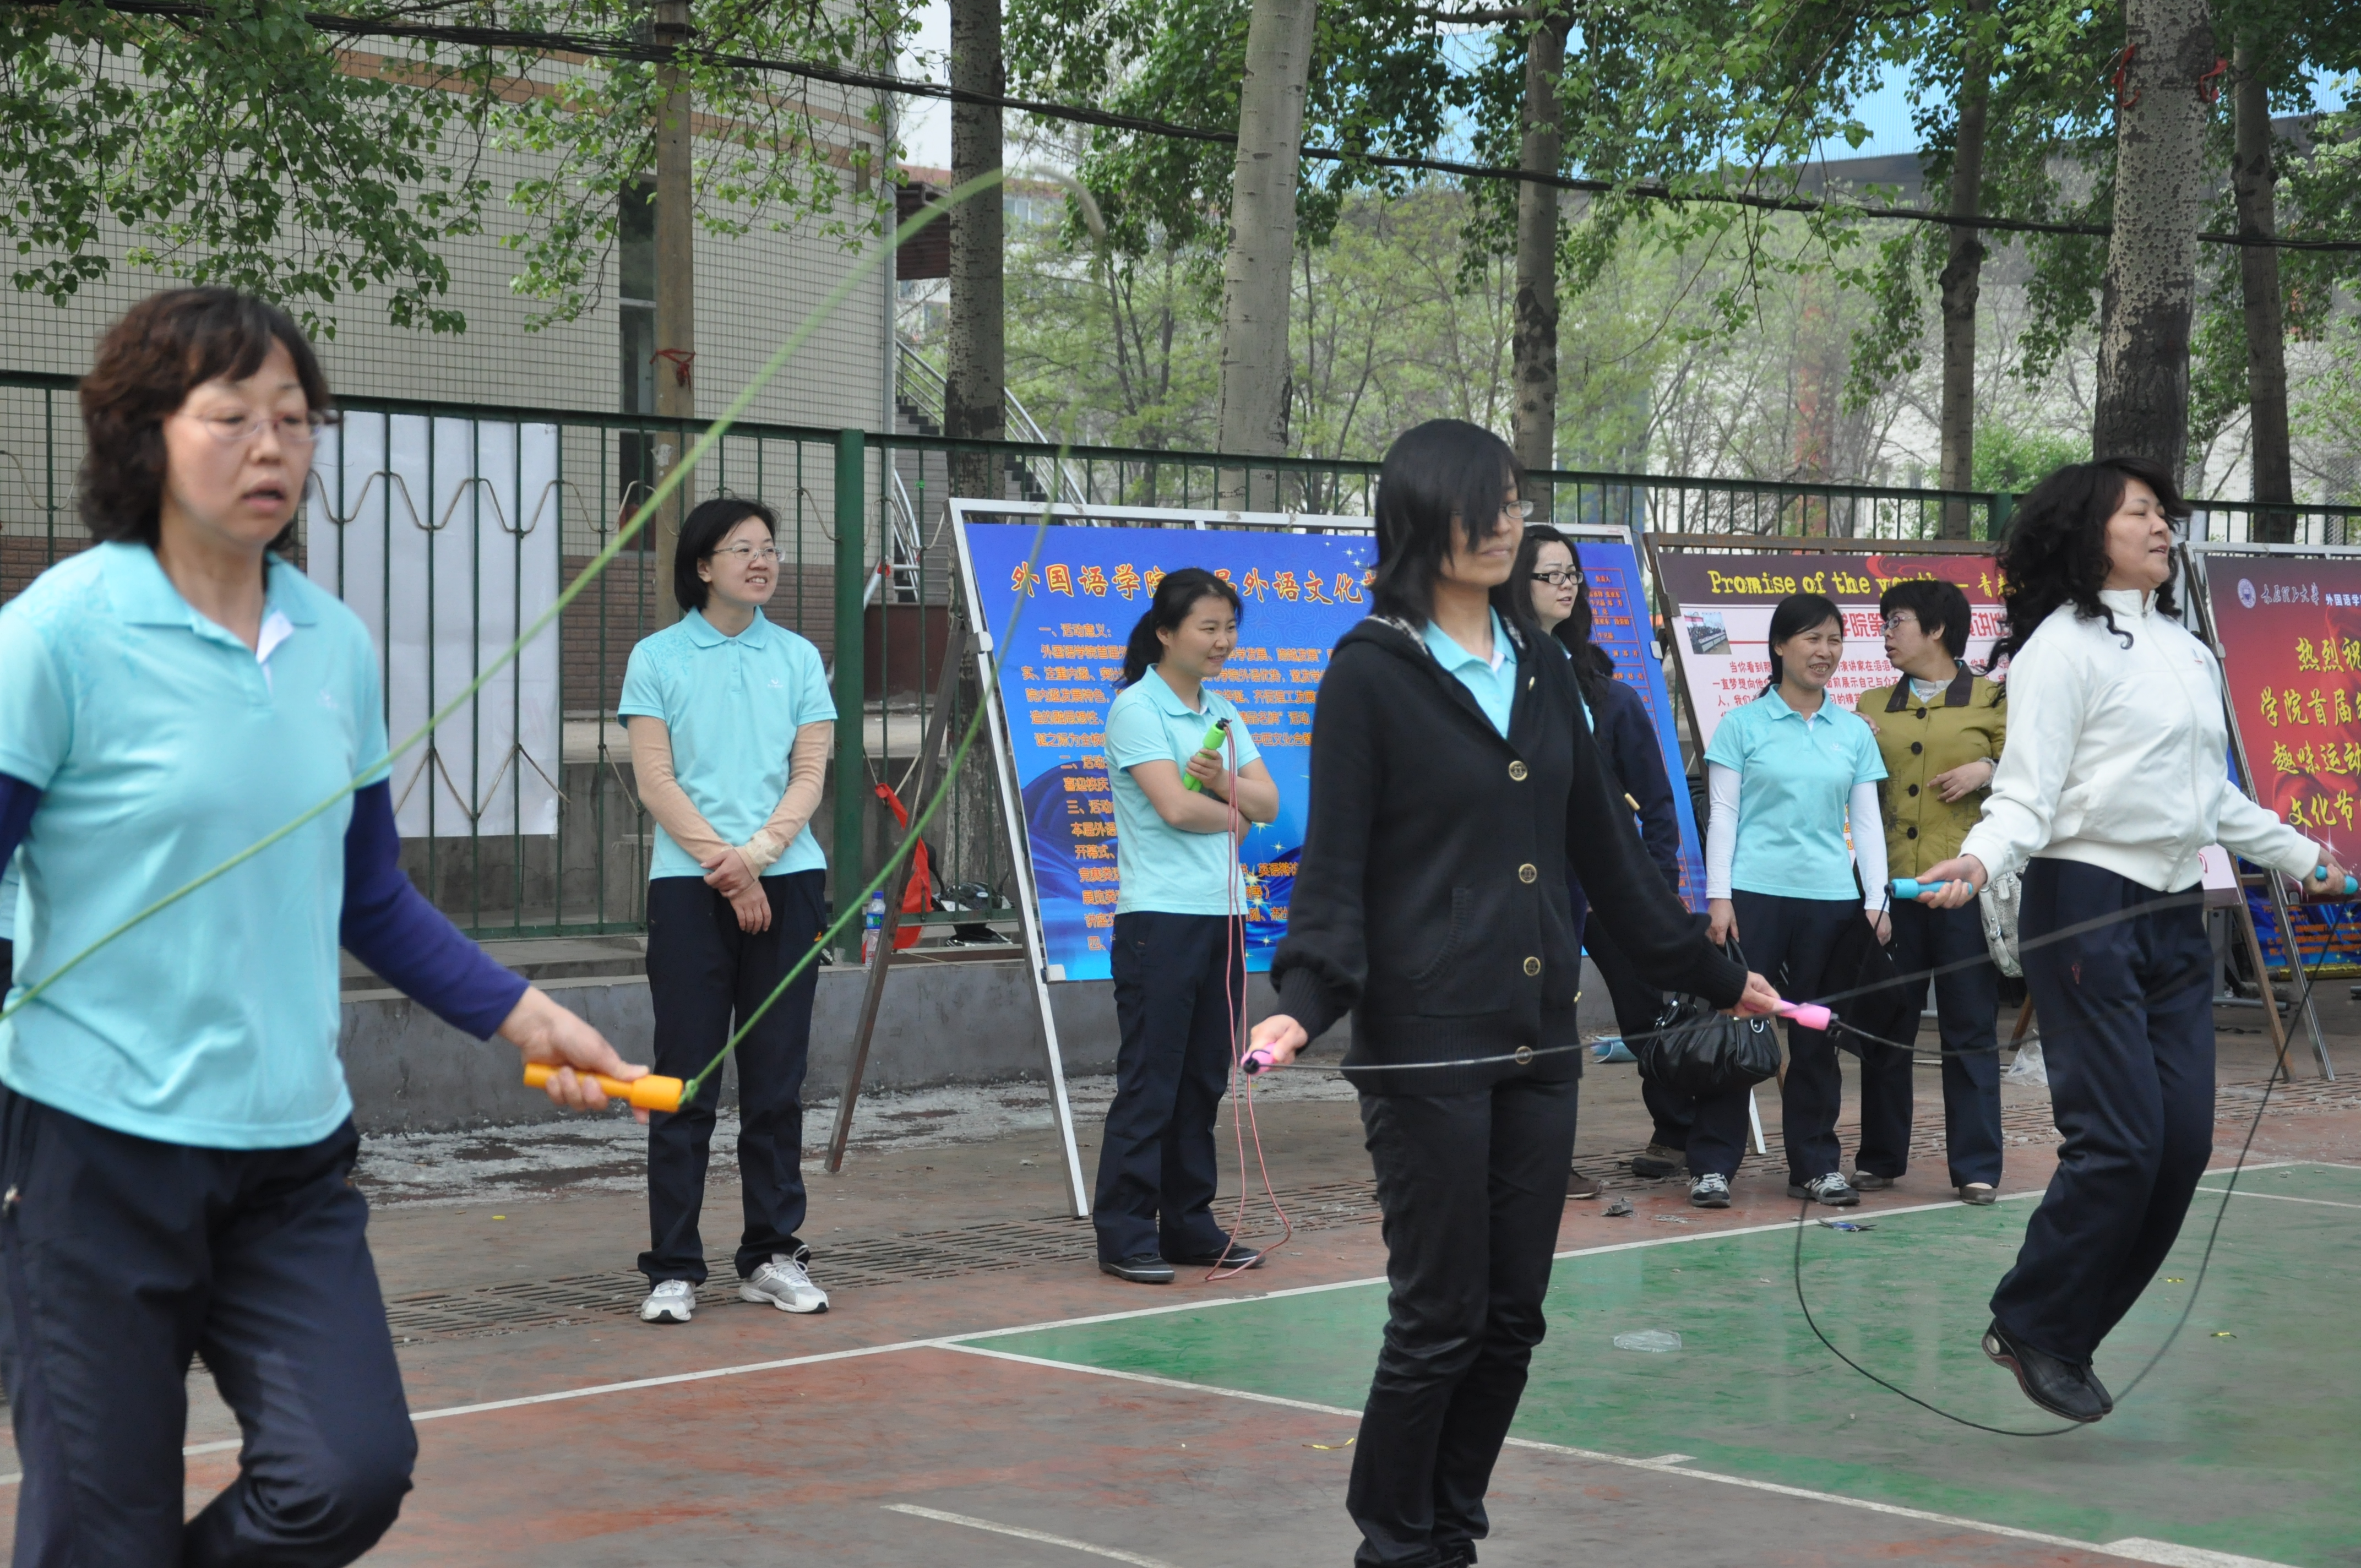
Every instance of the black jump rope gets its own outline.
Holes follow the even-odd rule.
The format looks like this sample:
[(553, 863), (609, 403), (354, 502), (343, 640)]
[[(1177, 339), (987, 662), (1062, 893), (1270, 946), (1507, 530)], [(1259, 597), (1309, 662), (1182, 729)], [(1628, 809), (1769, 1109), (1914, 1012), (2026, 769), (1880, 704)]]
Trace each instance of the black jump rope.
[[(2034, 1430), (1999, 1428), (1957, 1414), (1912, 1393), (1855, 1361), (1831, 1341), (1814, 1317), (1804, 1289), (1802, 1245), (1813, 1201), (1807, 1198), (1799, 1206), (1792, 1267), (1795, 1299), (1808, 1327), (1822, 1345), (1849, 1368), (1908, 1402), (1956, 1424), (2005, 1438), (2046, 1438), (2074, 1432), (2092, 1423), (2072, 1422), (2055, 1428)], [(2128, 1398), (2161, 1363), (2189, 1322), (2206, 1279), (2223, 1223), (2275, 1087), (2285, 1076), (2285, 1062), (2276, 1058), (2221, 1198), (2181, 1313), (2163, 1341), (2117, 1398)], [(2146, 902), (2137, 907), (2071, 924), (2019, 947), (2020, 953), (2133, 918), (2202, 902), (2202, 893), (2193, 892)], [(1524, 1066), (1538, 1058), (1589, 1048), (1579, 1042), (1450, 1061), (1356, 1065), (1355, 1072), (1420, 1070), (1513, 1063)], [(1817, 999), (1824, 1006), (1874, 992), (1923, 984), (1940, 976), (1989, 961), (1980, 955)], [(2309, 1001), (2315, 977), (2290, 932), (2289, 959), (2303, 982), (2290, 1011), (2299, 1013)], [(1828, 1033), (1852, 1035), (1870, 1046), (1916, 1054), (1916, 1047), (1872, 1035), (1835, 1017)], [(1993, 1045), (1959, 1052), (1938, 1047), (1938, 1057), (1996, 1054), (2002, 1047)], [(2151, 999), (2142, 997), (2137, 1003), (2118, 1004), (2117, 1011), (2147, 1010)], [(2343, 918), (2342, 905), (2331, 920), (2326, 940), (2333, 941)], [(2192, 983), (2211, 988), (2210, 972), (2194, 974)], [(1844, 1046), (1857, 1059), (1864, 1054), (1860, 1047)], [(1654, 1038), (1656, 1030), (1626, 1038)]]

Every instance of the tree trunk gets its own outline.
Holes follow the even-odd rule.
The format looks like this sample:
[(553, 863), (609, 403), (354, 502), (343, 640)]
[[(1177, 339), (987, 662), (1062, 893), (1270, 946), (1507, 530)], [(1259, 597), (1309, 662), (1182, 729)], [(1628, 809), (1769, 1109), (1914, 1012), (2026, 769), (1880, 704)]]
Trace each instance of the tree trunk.
[[(1219, 452), (1273, 455), (1286, 449), (1290, 378), (1290, 308), (1301, 132), (1309, 65), (1314, 40), (1316, 0), (1255, 0), (1249, 23), (1230, 216), (1231, 235), (1225, 260), (1216, 443)], [(1243, 505), (1248, 486), (1245, 473), (1226, 470), (1221, 482), (1226, 506)]]
[[(1939, 415), (1941, 488), (1962, 491), (1973, 488), (1977, 314), (1984, 248), (1979, 229), (1955, 225), (1949, 230), (1947, 262), (1940, 275), (1943, 352)], [(1980, 38), (1970, 40), (1962, 53), (1949, 205), (1954, 216), (1971, 217), (1980, 214), (1989, 97), (1989, 58)], [(1971, 510), (1965, 501), (1948, 501), (1942, 506), (1939, 537), (1961, 540), (1972, 537)], [(1989, 0), (1968, 6), (1964, 24), (1973, 29), (1990, 10)]]
[(2203, 138), (2205, 110), (2196, 82), (2217, 60), (2205, 0), (2125, 0), (2128, 51), (2118, 104), (2118, 151), (2113, 232), (2103, 286), (2093, 441), (2095, 456), (2133, 455), (2156, 463), (2179, 481), (2185, 466), (2188, 434), (2188, 379), (2197, 239), (2206, 193)]
[[(2240, 250), (2250, 409), (2253, 499), (2257, 503), (2293, 501), (2283, 317), (2278, 250), (2265, 246), (2247, 246)], [(2235, 52), (2234, 184), (2239, 229), (2244, 236), (2275, 237), (2275, 180), (2268, 92), (2251, 49), (2242, 45)], [(2250, 525), (2251, 538), (2271, 543), (2293, 543), (2296, 519), (2292, 511), (2256, 512)]]
[[(1554, 433), (1558, 389), (1557, 342), (1557, 262), (1560, 194), (1556, 188), (1526, 181), (1519, 186), (1512, 356), (1516, 401), (1512, 416), (1512, 445), (1520, 464), (1530, 471), (1554, 467)], [(1567, 18), (1556, 17), (1537, 22), (1529, 38), (1524, 78), (1524, 126), (1520, 166), (1529, 172), (1557, 175), (1563, 159), (1564, 136), (1557, 90), (1570, 24)]]
[[(655, 412), (662, 421), (686, 421), (695, 418), (693, 364), (695, 347), (692, 97), (682, 71), (669, 64), (656, 68), (661, 96), (656, 132), (656, 186), (653, 219), (655, 258)], [(691, 501), (691, 476), (686, 475), (650, 521), (654, 532), (653, 619), (658, 627), (673, 624), (681, 613), (672, 587), (679, 528)], [(658, 0), (653, 35), (659, 43), (685, 42), (688, 35), (687, 0)], [(673, 469), (693, 437), (681, 426), (668, 426), (656, 433), (655, 477), (659, 482)]]
[[(950, 312), (947, 339), (945, 433), (948, 436), (996, 441), (1005, 434), (1005, 378), (1003, 190), (993, 187), (961, 203), (949, 215)], [(1000, 0), (950, 0), (950, 72), (952, 86), (994, 96), (1005, 93)], [(1003, 168), (1003, 111), (998, 107), (954, 102), (951, 110), (952, 182), (956, 186)], [(951, 466), (952, 494), (998, 499), (1005, 488), (996, 462), (986, 455), (956, 456)]]

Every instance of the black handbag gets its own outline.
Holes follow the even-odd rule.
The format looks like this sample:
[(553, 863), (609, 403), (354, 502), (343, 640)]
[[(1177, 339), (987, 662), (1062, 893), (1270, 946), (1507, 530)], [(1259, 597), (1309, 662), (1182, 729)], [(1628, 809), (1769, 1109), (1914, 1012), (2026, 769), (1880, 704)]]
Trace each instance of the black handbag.
[[(1729, 1016), (1700, 997), (1677, 993), (1672, 997), (1647, 1036), (1631, 1047), (1641, 1075), (1666, 1090), (1698, 1100), (1714, 1099), (1774, 1077), (1782, 1057), (1770, 1015)], [(1744, 959), (1734, 938), (1722, 950), (1743, 968)]]

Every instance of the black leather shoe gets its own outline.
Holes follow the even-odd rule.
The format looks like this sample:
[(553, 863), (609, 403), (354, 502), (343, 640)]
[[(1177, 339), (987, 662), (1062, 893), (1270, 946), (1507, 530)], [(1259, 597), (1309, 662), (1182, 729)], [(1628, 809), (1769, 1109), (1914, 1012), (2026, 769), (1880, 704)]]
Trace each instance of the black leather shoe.
[(1115, 1261), (1101, 1259), (1098, 1266), (1102, 1272), (1130, 1282), (1159, 1285), (1172, 1283), (1175, 1277), (1175, 1270), (1172, 1265), (1156, 1254), (1142, 1254)]
[(2098, 1399), (2103, 1411), (2111, 1414), (2114, 1407), (2113, 1397), (2096, 1376), (2094, 1367), (2081, 1368), (2084, 1380)]
[(1173, 1261), (1180, 1265), (1192, 1267), (1220, 1268), (1224, 1270), (1258, 1268), (1263, 1261), (1263, 1252), (1242, 1244), (1233, 1243), (1224, 1255), (1218, 1252), (1210, 1255), (1177, 1258)]
[(2080, 1423), (2094, 1422), (2108, 1413), (2108, 1404), (2085, 1368), (2076, 1366), (2017, 1341), (1994, 1320), (1983, 1337), (1982, 1348), (1989, 1359), (2012, 1371), (2025, 1395), (2043, 1410), (2065, 1420)]

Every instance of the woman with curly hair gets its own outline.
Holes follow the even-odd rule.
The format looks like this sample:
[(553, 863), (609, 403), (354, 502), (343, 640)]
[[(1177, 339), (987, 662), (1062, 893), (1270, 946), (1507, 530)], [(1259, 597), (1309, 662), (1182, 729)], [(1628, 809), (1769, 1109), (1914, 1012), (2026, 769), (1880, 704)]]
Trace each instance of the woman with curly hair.
[(2188, 510), (2169, 474), (2141, 459), (2113, 457), (2064, 467), (2024, 496), (2002, 552), (2006, 626), (1993, 659), (2008, 661), (2009, 737), (1982, 816), (1956, 857), (1927, 869), (1921, 901), (1940, 909), (1964, 905), (1993, 876), (2023, 871), (2020, 930), (2025, 976), (2041, 1022), (2056, 1123), (2065, 1138), (2055, 1174), (2013, 1268), (1996, 1288), (1983, 1348), (2040, 1408), (2069, 1420), (2097, 1421), (2114, 1407), (2091, 1365), (2096, 1348), (2138, 1298), (2175, 1240), (2213, 1146), (2214, 1074), (2210, 950), (2197, 890), (2200, 849), (2210, 842), (2295, 877), (2339, 886), (2345, 872), (2334, 857), (2231, 785), (2218, 667), (2210, 650), (2176, 621), (2172, 521)]

